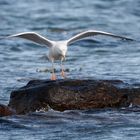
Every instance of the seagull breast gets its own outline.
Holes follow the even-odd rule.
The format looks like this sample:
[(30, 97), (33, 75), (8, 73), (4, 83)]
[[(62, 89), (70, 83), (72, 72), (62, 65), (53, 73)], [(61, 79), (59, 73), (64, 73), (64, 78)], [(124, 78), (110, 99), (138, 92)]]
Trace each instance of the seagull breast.
[(67, 50), (67, 46), (65, 42), (63, 41), (57, 41), (54, 46), (51, 47), (49, 51), (49, 56), (48, 54), (49, 59), (50, 59), (53, 60), (51, 59), (56, 60), (62, 60), (64, 57), (65, 59), (65, 57)]

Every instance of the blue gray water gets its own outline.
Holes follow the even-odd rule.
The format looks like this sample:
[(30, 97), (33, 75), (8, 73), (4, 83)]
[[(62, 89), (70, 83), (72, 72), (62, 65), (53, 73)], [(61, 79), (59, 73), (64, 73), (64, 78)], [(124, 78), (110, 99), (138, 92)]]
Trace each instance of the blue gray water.
[[(134, 38), (137, 41), (133, 42), (118, 40), (107, 37), (102, 37), (98, 36), (91, 40), (81, 41), (76, 43), (69, 47), (67, 58), (65, 64), (65, 68), (68, 69), (67, 76), (71, 78), (83, 78), (106, 79), (119, 79), (131, 84), (140, 84), (140, 45), (139, 33), (140, 29), (140, 0), (60, 0), (17, 0), (0, 0), (0, 36), (4, 36), (25, 31), (34, 31), (46, 36), (50, 39), (58, 40), (63, 39), (67, 39), (77, 33), (90, 29), (94, 29), (106, 31)], [(138, 107), (137, 111), (136, 109), (128, 109), (110, 110), (97, 110), (71, 111), (59, 112), (51, 110), (48, 112), (38, 112), (23, 116), (16, 116), (0, 118), (0, 139), (20, 140), (32, 139), (30, 140), (61, 139), (92, 139), (99, 140), (103, 139), (110, 140), (114, 139), (135, 140), (140, 140), (140, 112)], [(0, 40), (0, 47), (0, 103), (6, 104), (8, 103), (11, 91), (26, 84), (28, 80), (40, 78), (45, 79), (50, 78), (50, 73), (44, 72), (42, 71), (51, 67), (51, 63), (46, 59), (47, 49), (21, 39), (12, 39), (10, 40)], [(57, 74), (59, 78), (60, 69), (59, 62), (56, 64)]]

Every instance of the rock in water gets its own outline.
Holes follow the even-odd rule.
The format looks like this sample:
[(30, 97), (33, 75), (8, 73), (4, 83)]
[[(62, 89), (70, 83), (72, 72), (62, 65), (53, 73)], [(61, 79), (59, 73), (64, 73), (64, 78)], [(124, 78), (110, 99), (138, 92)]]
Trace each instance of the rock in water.
[[(24, 114), (30, 112), (31, 112), (42, 109), (48, 110), (48, 106), (55, 110), (61, 111), (75, 109), (87, 109), (98, 108), (113, 107), (129, 106), (133, 101), (134, 100), (138, 103), (140, 103), (140, 89), (120, 88), (119, 86), (125, 85), (122, 81), (116, 80), (76, 80), (68, 79), (66, 80), (59, 80), (55, 81), (43, 80), (35, 80), (31, 81), (25, 86), (17, 90), (12, 92), (11, 95), (10, 99), (9, 106), (10, 107), (16, 110), (17, 114)], [(133, 94), (133, 96), (130, 95)]]
[(5, 105), (0, 104), (0, 117), (5, 116), (7, 116), (12, 115), (16, 113), (14, 110), (9, 107)]

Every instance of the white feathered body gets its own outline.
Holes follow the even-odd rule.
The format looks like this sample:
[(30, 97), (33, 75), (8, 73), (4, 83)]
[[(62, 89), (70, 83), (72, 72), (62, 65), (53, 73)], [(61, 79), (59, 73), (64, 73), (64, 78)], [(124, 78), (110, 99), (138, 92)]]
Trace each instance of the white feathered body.
[(63, 61), (65, 58), (67, 50), (67, 41), (57, 41), (53, 42), (52, 48), (51, 46), (49, 49), (49, 51), (48, 56), (49, 60), (54, 61), (55, 60), (59, 60)]

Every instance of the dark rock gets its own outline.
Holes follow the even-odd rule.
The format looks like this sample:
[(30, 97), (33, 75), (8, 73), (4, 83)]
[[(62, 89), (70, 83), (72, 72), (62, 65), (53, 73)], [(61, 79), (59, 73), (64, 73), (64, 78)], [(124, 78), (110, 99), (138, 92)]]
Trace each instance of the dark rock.
[(59, 80), (55, 81), (43, 80), (35, 80), (31, 81), (24, 87), (12, 92), (11, 95), (10, 99), (9, 106), (10, 107), (16, 110), (17, 114), (24, 114), (30, 112), (31, 112), (42, 109), (48, 110), (48, 106), (55, 110), (61, 111), (75, 109), (90, 109), (95, 108), (116, 107), (129, 106), (131, 103), (134, 104), (140, 105), (140, 89), (138, 88), (126, 88), (126, 86), (122, 81), (116, 80), (73, 80), (67, 79), (69, 80)]
[(7, 116), (12, 115), (16, 113), (14, 110), (9, 107), (5, 105), (0, 104), (0, 117), (5, 116)]

